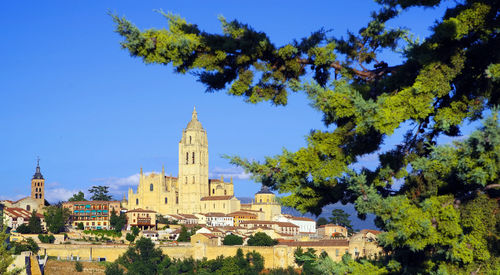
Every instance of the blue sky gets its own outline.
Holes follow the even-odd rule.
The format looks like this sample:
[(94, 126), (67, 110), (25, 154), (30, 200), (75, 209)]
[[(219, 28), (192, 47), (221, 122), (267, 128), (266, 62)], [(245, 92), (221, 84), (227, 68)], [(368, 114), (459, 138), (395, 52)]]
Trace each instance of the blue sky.
[[(147, 171), (160, 171), (165, 164), (167, 174), (177, 175), (178, 142), (195, 106), (200, 120), (208, 133), (211, 174), (215, 177), (234, 175), (236, 196), (252, 196), (261, 187), (219, 156), (227, 154), (262, 160), (264, 156), (279, 154), (284, 147), (294, 151), (305, 144), (305, 135), (312, 129), (324, 129), (320, 113), (312, 109), (302, 94), (292, 94), (287, 107), (276, 107), (266, 103), (252, 105), (244, 103), (241, 98), (229, 96), (223, 92), (208, 94), (194, 76), (174, 74), (170, 66), (144, 65), (141, 60), (132, 58), (119, 45), (121, 39), (114, 31), (114, 24), (106, 12), (110, 11), (125, 16), (142, 29), (167, 27), (165, 19), (153, 10), (160, 9), (180, 15), (207, 32), (221, 32), (217, 15), (224, 15), (228, 20), (237, 19), (260, 31), (265, 31), (276, 45), (282, 45), (294, 39), (299, 39), (323, 27), (338, 35), (345, 34), (347, 29), (356, 31), (368, 21), (370, 12), (379, 9), (373, 1), (309, 1), (305, 6), (303, 1), (74, 1), (9, 1), (2, 4), (0, 12), (0, 53), (2, 64), (0, 79), (0, 199), (16, 199), (29, 194), (30, 180), (35, 170), (36, 157), (40, 156), (41, 170), (46, 179), (46, 197), (51, 202), (65, 199), (79, 190), (86, 191), (92, 185), (110, 185), (113, 195), (120, 199), (129, 186), (136, 186), (140, 167)], [(424, 38), (433, 22), (444, 13), (444, 8), (434, 9), (413, 9), (390, 24), (407, 26), (417, 36)], [(387, 61), (391, 64), (398, 62), (398, 56), (388, 56)], [(377, 159), (369, 155), (364, 162), (369, 163)], [(386, 142), (393, 145), (398, 139), (390, 139)]]

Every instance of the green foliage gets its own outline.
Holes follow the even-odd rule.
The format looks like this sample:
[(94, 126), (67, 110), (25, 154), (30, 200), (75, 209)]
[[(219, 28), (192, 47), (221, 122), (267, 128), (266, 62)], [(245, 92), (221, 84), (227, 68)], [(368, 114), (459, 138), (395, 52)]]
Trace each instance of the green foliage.
[(105, 273), (107, 275), (123, 275), (125, 274), (123, 269), (121, 268), (120, 267), (118, 263), (114, 262), (106, 266)]
[(35, 254), (37, 254), (39, 250), (39, 247), (37, 243), (31, 238), (27, 238), (25, 241), (19, 242), (11, 242), (12, 252), (12, 253), (16, 255), (20, 255), (22, 251), (23, 252), (26, 251), (30, 251), (34, 253)]
[(116, 232), (120, 232), (127, 223), (127, 219), (125, 214), (124, 213), (120, 213), (120, 216), (116, 215), (116, 211), (114, 209), (111, 214), (110, 220), (110, 224), (114, 229)]
[(82, 272), (83, 270), (83, 265), (78, 261), (76, 261), (75, 264), (75, 270), (78, 272)]
[(33, 211), (31, 216), (29, 219), (28, 226), (31, 234), (37, 234), (42, 233), (42, 227), (40, 218), (36, 216), (36, 212), (34, 211)]
[(139, 234), (139, 232), (140, 232), (138, 227), (135, 226), (131, 228), (132, 233), (136, 238)]
[(177, 239), (178, 242), (189, 242), (191, 238), (191, 234), (188, 232), (187, 228), (183, 225), (182, 225), (180, 233)]
[(332, 212), (332, 216), (330, 217), (330, 221), (331, 223), (343, 226), (347, 228), (349, 232), (352, 232), (353, 230), (349, 216), (346, 212), (341, 209), (333, 209)]
[(77, 229), (80, 230), (84, 230), (84, 226), (83, 222), (81, 222), (77, 224)]
[[(357, 32), (348, 32), (346, 36), (332, 37), (322, 29), (305, 38), (280, 46), (275, 46), (267, 35), (235, 20), (229, 22), (221, 16), (222, 34), (209, 34), (178, 16), (165, 15), (169, 25), (167, 29), (140, 30), (126, 19), (113, 16), (117, 31), (124, 39), (121, 46), (147, 63), (171, 64), (178, 73), (194, 72), (209, 91), (226, 90), (228, 94), (242, 97), (249, 103), (269, 101), (277, 105), (286, 105), (291, 92), (302, 92), (307, 95), (310, 105), (322, 113), (326, 129), (310, 131), (304, 147), (294, 152), (284, 149), (281, 154), (256, 162), (240, 157), (230, 157), (231, 163), (242, 167), (257, 181), (283, 194), (282, 204), (319, 215), (323, 206), (335, 203), (355, 203), (359, 217), (375, 214), (377, 226), (386, 231), (378, 237), (388, 255), (375, 262), (347, 258), (335, 265), (328, 256), (318, 261), (324, 273), (365, 273), (450, 274), (491, 273), (499, 269), (499, 209), (500, 133), (495, 106), (500, 104), (499, 2), (491, 0), (471, 0), (449, 3), (443, 17), (435, 21), (429, 36), (423, 41), (414, 41), (407, 29), (387, 27), (393, 19), (416, 7), (432, 8), (440, 5), (442, 1), (409, 1), (377, 0), (382, 9), (373, 13), (368, 23)], [(485, 110), (492, 111), (494, 117), (485, 121), (483, 128), (466, 139), (447, 146), (436, 146), (440, 137), (459, 137), (463, 122), (480, 120)], [(397, 128), (409, 126), (409, 131), (395, 146), (381, 153), (379, 148)], [(378, 168), (366, 169), (358, 160), (368, 154), (379, 154)], [(390, 65), (382, 60), (379, 53), (401, 53), (401, 63)]]
[(126, 240), (132, 243), (135, 241), (136, 236), (133, 234), (127, 233), (125, 239), (126, 237)]
[(262, 232), (258, 232), (253, 235), (247, 240), (247, 245), (250, 246), (273, 246), (279, 243), (278, 242), (278, 241), (273, 239), (268, 235)]
[(81, 191), (80, 190), (77, 194), (73, 194), (73, 196), (67, 200), (71, 202), (74, 201), (86, 201), (85, 196), (84, 198), (84, 193)]
[(18, 268), (15, 268), (17, 269), (7, 271), (7, 270), (11, 265), (14, 261), (14, 257), (12, 255), (13, 250), (8, 250), (8, 244), (7, 242), (9, 238), (9, 234), (7, 232), (8, 227), (3, 223), (4, 219), (3, 215), (0, 219), (0, 274), (11, 275), (15, 275), (20, 273), (22, 269)]
[(91, 199), (93, 201), (109, 201), (113, 198), (109, 195), (108, 196), (109, 190), (108, 192), (109, 187), (107, 186), (93, 186), (87, 191), (92, 194)]
[(61, 232), (64, 232), (65, 228), (65, 226), (70, 216), (70, 211), (66, 208), (55, 206), (48, 206), (45, 210), (44, 216), (48, 231), (54, 234), (57, 234)]
[(328, 220), (326, 218), (322, 217), (320, 217), (316, 222), (316, 226), (319, 227), (323, 225), (324, 225), (328, 224)]
[(179, 259), (172, 259), (167, 255), (163, 255), (161, 250), (155, 247), (150, 239), (142, 238), (137, 241), (136, 245), (131, 247), (113, 263), (107, 266), (106, 271), (106, 275), (125, 274), (123, 268), (127, 269), (127, 274), (221, 274), (249, 274), (247, 275), (259, 274), (264, 268), (264, 258), (257, 252), (249, 252), (245, 255), (241, 249), (238, 250), (235, 256), (226, 258), (220, 256), (213, 260), (194, 260), (193, 258)]
[(121, 237), (122, 235), (121, 231), (109, 230), (102, 229), (98, 229), (96, 230), (84, 230), (85, 235), (86, 234), (90, 234), (103, 237), (105, 236), (110, 237)]
[(54, 243), (55, 239), (56, 238), (52, 235), (46, 235), (40, 234), (39, 233), (38, 238), (42, 243)]
[(30, 234), (31, 231), (30, 230), (29, 226), (25, 224), (23, 224), (19, 225), (16, 229), (16, 232), (22, 234)]
[(224, 239), (223, 244), (226, 245), (242, 245), (243, 243), (243, 238), (239, 236), (231, 234), (232, 235), (227, 235)]

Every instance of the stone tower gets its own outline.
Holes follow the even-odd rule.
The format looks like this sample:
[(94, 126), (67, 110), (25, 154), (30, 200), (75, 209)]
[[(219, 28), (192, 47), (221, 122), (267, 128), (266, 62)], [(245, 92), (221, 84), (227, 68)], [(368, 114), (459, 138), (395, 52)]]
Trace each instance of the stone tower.
[(181, 139), (179, 143), (179, 176), (178, 180), (179, 196), (180, 213), (191, 213), (200, 212), (201, 208), (201, 198), (209, 195), (208, 164), (208, 150), (207, 135), (206, 131), (198, 120), (196, 109), (194, 108), (191, 120), (183, 131)]
[(39, 204), (42, 208), (43, 207), (45, 199), (44, 198), (44, 183), (45, 181), (40, 171), (39, 160), (38, 158), (37, 163), (36, 171), (31, 181), (31, 198), (35, 199)]
[(276, 216), (281, 214), (281, 207), (279, 203), (276, 199), (275, 194), (270, 191), (267, 186), (263, 185), (260, 191), (255, 194), (255, 200), (252, 206), (252, 210), (260, 211), (264, 211), (264, 220), (272, 220)]

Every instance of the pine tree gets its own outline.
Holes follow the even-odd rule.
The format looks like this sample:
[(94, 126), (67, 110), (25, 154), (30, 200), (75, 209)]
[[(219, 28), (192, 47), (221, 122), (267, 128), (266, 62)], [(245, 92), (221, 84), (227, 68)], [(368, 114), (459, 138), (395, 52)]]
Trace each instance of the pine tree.
[[(377, 0), (383, 7), (373, 14), (369, 23), (357, 32), (350, 32), (344, 37), (332, 37), (322, 29), (305, 38), (277, 47), (267, 35), (235, 20), (230, 22), (221, 16), (222, 34), (208, 34), (179, 16), (164, 13), (169, 25), (167, 29), (153, 29), (142, 31), (125, 18), (113, 16), (117, 32), (125, 38), (121, 46), (146, 63), (172, 64), (177, 73), (194, 72), (209, 91), (227, 90), (229, 94), (242, 97), (249, 103), (265, 101), (286, 106), (289, 93), (302, 92), (308, 96), (311, 105), (322, 113), (324, 122), (331, 130), (314, 130), (307, 136), (307, 145), (295, 152), (284, 150), (282, 154), (260, 161), (250, 161), (239, 156), (230, 157), (231, 163), (241, 166), (257, 181), (287, 195), (281, 199), (282, 204), (319, 215), (323, 206), (337, 202), (354, 203), (360, 217), (375, 214), (377, 226), (387, 232), (380, 235), (380, 243), (389, 254), (377, 262), (357, 261), (347, 257), (334, 268), (344, 273), (358, 271), (417, 273), (486, 273), (500, 269), (498, 250), (499, 222), (499, 129), (495, 106), (500, 104), (500, 16), (500, 2), (496, 0), (468, 0), (451, 3), (443, 17), (434, 24), (429, 37), (422, 41), (414, 40), (407, 29), (385, 27), (389, 21), (416, 7), (433, 8), (443, 1), (417, 1)], [(463, 122), (481, 120), (486, 109), (492, 111), (495, 117), (486, 121), (483, 129), (464, 141), (451, 146), (436, 146), (438, 138), (445, 136), (460, 136)], [(399, 144), (380, 154), (380, 145), (402, 125), (412, 125)], [(378, 167), (355, 169), (361, 156), (373, 153), (379, 154)], [(379, 58), (379, 52), (402, 52), (400, 64), (389, 64)], [(324, 260), (321, 267), (334, 267)]]

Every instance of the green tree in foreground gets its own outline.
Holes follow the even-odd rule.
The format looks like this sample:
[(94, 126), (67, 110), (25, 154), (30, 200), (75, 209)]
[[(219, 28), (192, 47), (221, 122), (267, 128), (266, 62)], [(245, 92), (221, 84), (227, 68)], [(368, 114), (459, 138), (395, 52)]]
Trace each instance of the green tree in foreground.
[(116, 212), (113, 208), (112, 214), (111, 212), (110, 223), (111, 227), (117, 232), (120, 232), (127, 223), (127, 219), (125, 214), (124, 213), (120, 213), (120, 216), (116, 215)]
[[(234, 257), (226, 257), (220, 256), (213, 260), (195, 260), (191, 258), (181, 259), (172, 259), (167, 255), (163, 255), (161, 250), (155, 247), (153, 242), (149, 239), (145, 238), (141, 238), (121, 256), (113, 263), (106, 267), (106, 275), (133, 274), (201, 274), (205, 275), (212, 274), (258, 274), (264, 269), (264, 259), (259, 253), (253, 252), (249, 252), (245, 255), (240, 248)], [(123, 267), (128, 271), (125, 274)]]
[(189, 242), (191, 238), (191, 234), (188, 232), (187, 228), (183, 225), (182, 224), (181, 230), (177, 239), (178, 242)]
[(273, 246), (279, 243), (278, 242), (278, 241), (273, 239), (268, 235), (262, 232), (258, 232), (253, 235), (247, 240), (247, 245), (250, 246)]
[(232, 235), (228, 235), (224, 238), (223, 243), (225, 245), (242, 245), (243, 243), (243, 238), (239, 236), (231, 234)]
[(109, 187), (107, 186), (93, 186), (87, 191), (92, 194), (91, 196), (91, 200), (94, 201), (111, 201), (112, 198), (109, 194), (108, 196), (109, 191)]
[(347, 228), (349, 232), (352, 232), (353, 230), (349, 216), (350, 215), (341, 209), (333, 209), (332, 212), (332, 216), (330, 217), (330, 221), (331, 223), (343, 226)]
[(77, 224), (77, 229), (80, 230), (84, 230), (84, 226), (83, 222), (81, 222)]
[[(396, 18), (415, 8), (430, 8), (441, 6), (444, 1), (390, 0), (377, 0), (382, 9), (373, 13), (367, 25), (342, 37), (334, 37), (322, 29), (302, 39), (277, 47), (267, 35), (237, 21), (228, 21), (221, 17), (222, 34), (206, 33), (179, 16), (167, 15), (168, 29), (140, 30), (126, 19), (115, 16), (116, 30), (125, 40), (120, 44), (133, 56), (142, 58), (145, 63), (172, 65), (177, 73), (194, 73), (209, 91), (227, 90), (228, 94), (242, 97), (250, 103), (269, 101), (277, 105), (286, 105), (290, 93), (305, 92), (311, 105), (322, 113), (327, 130), (312, 130), (307, 137), (307, 145), (295, 152), (284, 150), (282, 154), (260, 161), (250, 161), (240, 157), (232, 157), (231, 162), (244, 168), (257, 181), (287, 195), (280, 202), (301, 211), (320, 215), (323, 206), (339, 202), (355, 203), (360, 218), (374, 213), (377, 226), (385, 232), (378, 237), (388, 256), (374, 263), (372, 267), (395, 273), (487, 273), (499, 270), (498, 237), (499, 158), (498, 123), (496, 118), (486, 122), (483, 132), (453, 146), (435, 147), (439, 138), (460, 136), (463, 122), (480, 120), (486, 109), (498, 113), (493, 107), (500, 104), (500, 31), (500, 2), (496, 0), (470, 0), (447, 2), (444, 15), (436, 20), (426, 40), (415, 40), (407, 29), (386, 27)], [(401, 126), (409, 130), (394, 147), (380, 152), (380, 146)], [(360, 158), (368, 154), (379, 154), (378, 167), (371, 169), (361, 166)], [(387, 64), (379, 55), (393, 52), (401, 56), (399, 64)], [(363, 268), (373, 263), (345, 259), (341, 264), (346, 267), (359, 265)]]
[(16, 232), (22, 234), (30, 234), (30, 230), (29, 226), (25, 224), (23, 224), (19, 225), (16, 229)]
[(79, 193), (73, 195), (72, 197), (67, 200), (71, 202), (74, 201), (86, 201), (85, 196), (84, 198), (84, 193), (81, 191), (77, 192)]
[(127, 233), (125, 237), (125, 239), (131, 243), (133, 243), (135, 240), (136, 236), (133, 234)]
[(57, 234), (61, 232), (64, 232), (65, 228), (65, 226), (70, 216), (70, 211), (66, 208), (54, 206), (50, 206), (46, 208), (44, 215), (48, 231), (54, 234)]
[(14, 262), (14, 258), (12, 255), (12, 251), (8, 249), (8, 244), (7, 242), (10, 236), (7, 232), (8, 227), (3, 223), (3, 217), (0, 217), (0, 274), (11, 275), (15, 275), (20, 273), (22, 269), (18, 268), (13, 270), (7, 271), (10, 265)]
[(34, 210), (30, 218), (29, 217), (28, 226), (31, 234), (38, 234), (42, 233), (42, 227), (40, 218), (36, 216), (36, 212)]

